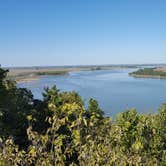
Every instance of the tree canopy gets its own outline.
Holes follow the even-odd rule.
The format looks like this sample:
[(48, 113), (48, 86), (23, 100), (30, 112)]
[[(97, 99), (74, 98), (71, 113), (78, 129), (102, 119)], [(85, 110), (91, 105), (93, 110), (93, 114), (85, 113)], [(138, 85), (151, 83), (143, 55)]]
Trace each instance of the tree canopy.
[(75, 92), (60, 92), (56, 87), (48, 88), (43, 92), (43, 99), (41, 100), (34, 99), (32, 93), (26, 89), (17, 87), (15, 82), (8, 80), (6, 76), (8, 71), (6, 70), (0, 69), (0, 165), (5, 166), (32, 166), (36, 165), (49, 166), (74, 166), (78, 165), (83, 166), (118, 165), (122, 166), (127, 165), (131, 166), (136, 165), (166, 165), (166, 104), (163, 104), (155, 114), (138, 114), (135, 109), (126, 111), (118, 114), (116, 118), (112, 120), (112, 117), (106, 117), (100, 108), (97, 101), (91, 98), (87, 108), (85, 108), (84, 103), (80, 96)]

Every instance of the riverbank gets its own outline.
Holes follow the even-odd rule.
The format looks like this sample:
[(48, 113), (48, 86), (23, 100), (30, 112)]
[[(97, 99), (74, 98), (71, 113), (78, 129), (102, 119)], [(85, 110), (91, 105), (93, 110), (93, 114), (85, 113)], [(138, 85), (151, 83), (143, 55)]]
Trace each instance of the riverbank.
[(151, 78), (162, 79), (166, 79), (166, 76), (159, 76), (155, 75), (157, 76), (153, 75), (144, 75), (132, 74), (128, 74), (131, 76), (137, 78)]
[(134, 72), (128, 74), (131, 76), (138, 78), (151, 78), (162, 79), (166, 79), (166, 69), (165, 67), (163, 68), (148, 68), (140, 69)]

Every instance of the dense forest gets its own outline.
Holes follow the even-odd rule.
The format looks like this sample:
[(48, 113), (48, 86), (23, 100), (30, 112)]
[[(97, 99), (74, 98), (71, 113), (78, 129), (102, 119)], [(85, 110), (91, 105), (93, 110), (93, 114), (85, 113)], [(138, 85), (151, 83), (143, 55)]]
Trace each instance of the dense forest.
[(140, 76), (138, 75), (142, 76), (140, 75), (145, 76), (150, 76), (154, 77), (152, 76), (156, 77), (154, 76), (161, 77), (166, 77), (166, 72), (160, 71), (155, 70), (155, 68), (143, 68), (145, 69), (140, 69), (134, 72), (130, 73), (130, 75), (131, 75), (135, 76), (133, 75), (138, 76), (136, 75)]
[(74, 166), (78, 165), (83, 166), (98, 166), (103, 165), (114, 166), (153, 165), (166, 165), (166, 104), (163, 104), (155, 114), (139, 114), (135, 109), (126, 111), (117, 115), (115, 119), (105, 116), (103, 111), (99, 107), (97, 101), (90, 99), (87, 109), (84, 107), (84, 103), (80, 96), (75, 92), (60, 92), (55, 86), (50, 89), (46, 88), (43, 94), (43, 99), (41, 100), (34, 99), (32, 94), (29, 90), (22, 88), (18, 88), (15, 83), (7, 78), (7, 72), (9, 71), (0, 68), (0, 166), (32, 166), (36, 165), (45, 166)]

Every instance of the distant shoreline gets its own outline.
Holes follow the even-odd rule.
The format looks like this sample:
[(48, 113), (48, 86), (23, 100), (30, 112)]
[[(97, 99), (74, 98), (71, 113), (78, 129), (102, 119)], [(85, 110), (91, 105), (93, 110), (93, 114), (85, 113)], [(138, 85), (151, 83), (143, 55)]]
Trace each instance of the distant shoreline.
[[(63, 75), (67, 75), (70, 73), (68, 72), (87, 71), (105, 70), (122, 69), (137, 68), (137, 66), (123, 66), (119, 65), (121, 66), (91, 66), (67, 67), (43, 67), (19, 68), (10, 68), (9, 71), (8, 77), (18, 83), (23, 83), (28, 82), (40, 80), (41, 76), (50, 75), (54, 76)], [(162, 79), (166, 79), (166, 67), (159, 67), (157, 68), (148, 68), (140, 69), (137, 71), (130, 73), (128, 74), (136, 78), (151, 78)]]
[(9, 72), (9, 73), (8, 77), (13, 80), (17, 82), (17, 83), (21, 83), (35, 81), (39, 80), (42, 77), (40, 76), (49, 75), (55, 75), (53, 76), (62, 75), (67, 75), (69, 74), (68, 71), (61, 71), (57, 70), (59, 71), (47, 70), (41, 70), (31, 71), (27, 70), (26, 73), (24, 69), (24, 71), (19, 70), (21, 71), (13, 71)]
[(13, 80), (14, 80), (18, 83), (29, 82), (39, 80), (41, 76), (48, 75), (52, 75), (56, 76), (61, 75), (67, 75), (70, 73), (68, 72), (84, 71), (88, 71), (105, 70), (121, 69), (132, 68), (136, 68), (136, 66), (84, 66), (76, 67), (72, 66), (74, 67), (40, 67), (22, 68), (10, 68), (9, 71), (8, 77)]

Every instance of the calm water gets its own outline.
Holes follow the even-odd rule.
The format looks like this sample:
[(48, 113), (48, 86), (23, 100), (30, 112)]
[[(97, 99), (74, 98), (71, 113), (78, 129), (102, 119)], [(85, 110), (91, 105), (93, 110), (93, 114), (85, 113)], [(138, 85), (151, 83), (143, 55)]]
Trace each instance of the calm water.
[(25, 87), (29, 89), (33, 92), (35, 98), (42, 98), (41, 92), (42, 92), (44, 87), (50, 87), (56, 84), (58, 89), (65, 91), (75, 91), (79, 93), (85, 101), (85, 104), (91, 96), (99, 102), (101, 108), (105, 111), (106, 115), (114, 115), (119, 112), (121, 112), (128, 108), (137, 108), (137, 112), (152, 112), (156, 111), (159, 106), (164, 102), (166, 102), (166, 93), (165, 89), (166, 85), (166, 79), (155, 79), (135, 78), (128, 76), (129, 71), (130, 73), (134, 69), (119, 69), (121, 70), (89, 71), (76, 72), (72, 72), (67, 76), (44, 76), (39, 80), (31, 82), (18, 84), (21, 87)]

